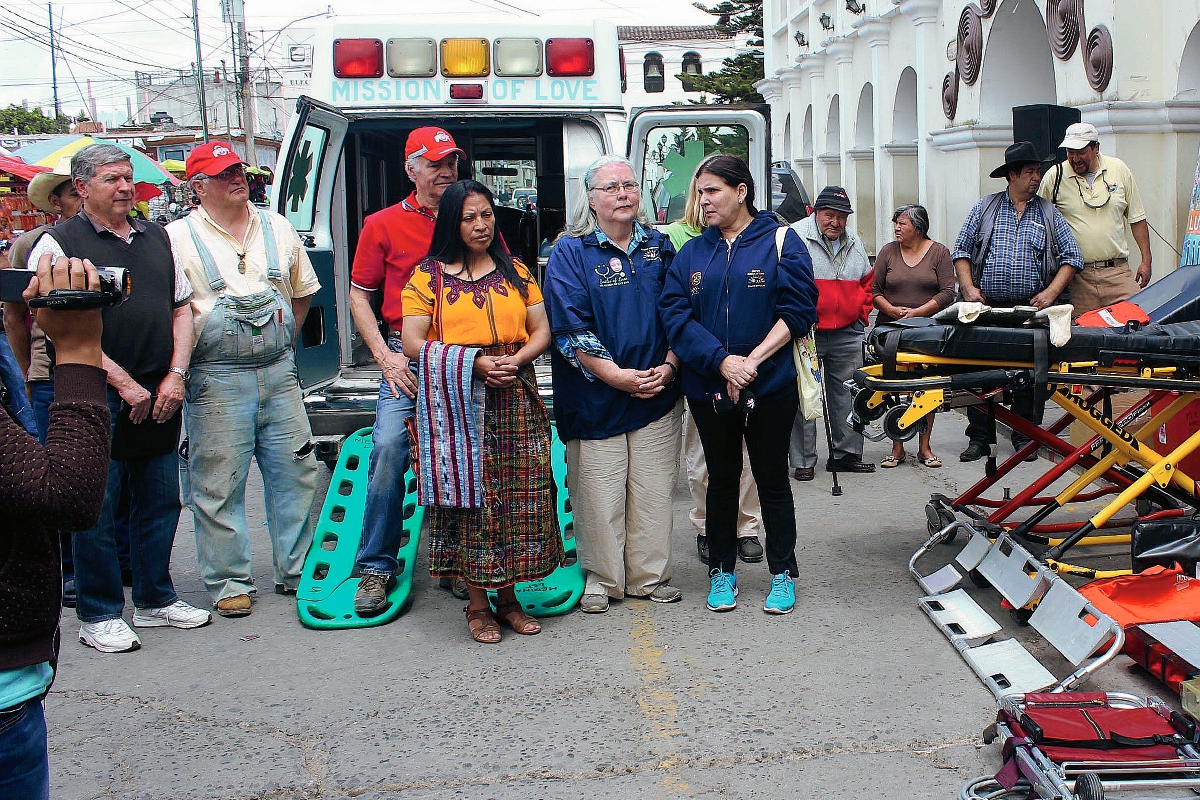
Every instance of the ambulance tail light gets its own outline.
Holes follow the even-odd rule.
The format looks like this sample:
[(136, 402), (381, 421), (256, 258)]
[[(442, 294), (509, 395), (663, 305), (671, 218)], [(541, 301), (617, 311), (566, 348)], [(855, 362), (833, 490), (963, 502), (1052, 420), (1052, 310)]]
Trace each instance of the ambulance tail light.
[(388, 75), (392, 77), (434, 77), (437, 71), (437, 57), (435, 40), (427, 38), (392, 38), (387, 41), (386, 50)]
[(542, 55), (543, 49), (541, 40), (536, 38), (500, 38), (495, 40), (493, 47), (493, 62), (496, 75), (502, 77), (535, 77), (542, 75)]
[(489, 54), (489, 41), (485, 39), (442, 39), (441, 44), (441, 54), (442, 74), (447, 77), (484, 77), (490, 73)]
[(623, 47), (619, 47), (619, 61), (620, 69), (621, 91), (624, 94), (627, 90), (627, 82), (626, 59), (625, 52)]
[(377, 78), (383, 76), (383, 45), (379, 39), (336, 39), (333, 44), (334, 70), (335, 76), (341, 78)]
[(553, 38), (546, 41), (547, 74), (557, 77), (582, 76), (592, 76), (595, 70), (594, 42), (589, 38)]
[(483, 84), (451, 84), (449, 94), (451, 100), (463, 100), (480, 101), (484, 100), (484, 88)]

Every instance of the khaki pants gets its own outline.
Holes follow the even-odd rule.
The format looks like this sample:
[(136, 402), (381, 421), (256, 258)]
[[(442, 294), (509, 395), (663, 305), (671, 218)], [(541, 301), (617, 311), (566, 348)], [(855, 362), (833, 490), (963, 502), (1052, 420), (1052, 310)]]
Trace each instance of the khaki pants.
[(1083, 314), (1127, 299), (1141, 290), (1134, 277), (1127, 263), (1101, 269), (1085, 268), (1077, 272), (1069, 285), (1070, 293), (1070, 302), (1074, 305), (1073, 315), (1077, 317)]
[[(691, 413), (685, 409), (684, 418), (684, 457), (688, 483), (693, 505), (689, 513), (689, 518), (698, 536), (706, 536), (706, 507), (708, 472), (702, 444)], [(737, 538), (758, 538), (762, 527), (762, 516), (759, 498), (745, 446), (743, 441), (743, 469), (740, 481)]]
[(586, 574), (585, 593), (606, 595), (620, 600), (624, 595), (645, 596), (670, 579), (670, 540), (672, 528), (672, 499), (678, 471), (682, 402), (668, 414), (638, 430), (601, 440), (573, 440), (566, 442), (567, 478), (580, 563)]

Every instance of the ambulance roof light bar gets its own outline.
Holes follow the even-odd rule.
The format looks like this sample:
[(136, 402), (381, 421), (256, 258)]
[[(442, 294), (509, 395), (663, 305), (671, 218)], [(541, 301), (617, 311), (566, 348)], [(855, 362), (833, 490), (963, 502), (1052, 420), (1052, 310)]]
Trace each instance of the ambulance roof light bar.
[(381, 78), (384, 72), (383, 59), (383, 45), (379, 39), (335, 39), (333, 45), (334, 73), (337, 78)]
[(546, 51), (547, 73), (554, 77), (590, 76), (595, 74), (595, 57), (593, 40), (589, 38), (551, 38), (546, 41)]
[(434, 77), (437, 72), (437, 56), (435, 40), (428, 38), (392, 38), (387, 41), (386, 47), (387, 67), (388, 75), (392, 77)]

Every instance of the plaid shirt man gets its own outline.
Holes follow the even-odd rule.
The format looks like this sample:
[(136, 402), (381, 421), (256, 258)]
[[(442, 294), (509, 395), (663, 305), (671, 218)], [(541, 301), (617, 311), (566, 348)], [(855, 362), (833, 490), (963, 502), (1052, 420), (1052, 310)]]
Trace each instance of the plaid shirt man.
[[(993, 228), (991, 241), (977, 288), (983, 293), (989, 305), (998, 306), (1023, 304), (1047, 286), (1042, 275), (1043, 255), (1047, 245), (1047, 227), (1040, 204), (1036, 197), (1027, 203), (1023, 215), (1018, 219), (1015, 206), (1006, 191), (1001, 198)], [(1049, 228), (1058, 254), (1058, 266), (1065, 264), (1077, 269), (1082, 269), (1082, 254), (1074, 237), (1061, 214), (1054, 210)], [(970, 259), (972, 244), (979, 229), (983, 208), (989, 198), (985, 197), (976, 203), (968, 215), (956, 240), (952, 259)]]

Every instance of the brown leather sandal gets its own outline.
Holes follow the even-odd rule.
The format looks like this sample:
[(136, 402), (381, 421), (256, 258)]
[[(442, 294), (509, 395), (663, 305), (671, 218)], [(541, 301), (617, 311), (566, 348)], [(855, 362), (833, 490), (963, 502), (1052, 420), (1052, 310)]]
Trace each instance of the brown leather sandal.
[(502, 638), (500, 628), (490, 608), (472, 609), (468, 606), (463, 608), (467, 619), (470, 635), (477, 643), (494, 644), (500, 643)]
[(524, 611), (519, 601), (514, 600), (507, 602), (497, 602), (496, 609), (496, 614), (499, 622), (511, 628), (515, 633), (523, 635), (536, 635), (542, 631), (542, 627), (539, 622)]

